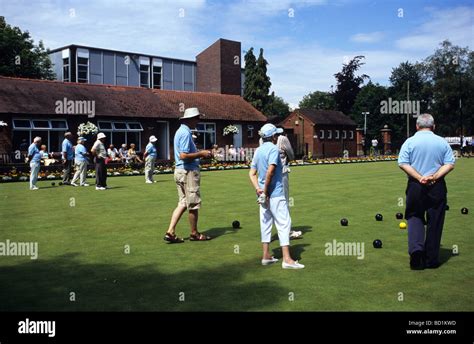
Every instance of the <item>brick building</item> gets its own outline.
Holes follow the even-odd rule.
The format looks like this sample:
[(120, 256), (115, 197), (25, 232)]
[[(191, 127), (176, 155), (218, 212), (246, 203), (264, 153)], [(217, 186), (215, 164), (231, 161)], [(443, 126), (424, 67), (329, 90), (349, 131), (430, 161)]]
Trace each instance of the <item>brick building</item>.
[[(240, 95), (162, 90), (147, 88), (123, 86), (97, 85), (88, 84), (0, 77), (0, 120), (7, 124), (0, 128), (0, 154), (9, 154), (20, 149), (23, 142), (31, 143), (34, 136), (41, 136), (51, 152), (58, 152), (65, 131), (76, 133), (79, 124), (90, 121), (98, 126), (100, 130), (108, 135), (107, 141), (118, 147), (123, 143), (136, 143), (138, 152), (143, 150), (150, 135), (156, 135), (159, 139), (158, 145), (159, 159), (170, 159), (173, 155), (173, 136), (179, 125), (179, 118), (186, 107), (198, 107), (206, 116), (197, 127), (197, 143), (200, 148), (210, 148), (215, 142), (220, 146), (233, 144), (239, 147), (258, 147), (258, 130), (266, 121), (266, 117), (243, 99)], [(91, 119), (85, 113), (58, 113), (56, 103), (64, 100), (94, 102), (95, 116)], [(223, 128), (230, 124), (238, 126), (240, 130), (238, 135), (223, 136)]]
[(340, 157), (344, 155), (344, 151), (347, 150), (349, 156), (357, 156), (356, 131), (356, 123), (346, 115), (339, 111), (324, 110), (304, 109), (296, 109), (287, 117), (280, 124), (286, 131), (295, 148), (296, 154), (300, 156), (307, 156), (317, 158), (336, 157)]

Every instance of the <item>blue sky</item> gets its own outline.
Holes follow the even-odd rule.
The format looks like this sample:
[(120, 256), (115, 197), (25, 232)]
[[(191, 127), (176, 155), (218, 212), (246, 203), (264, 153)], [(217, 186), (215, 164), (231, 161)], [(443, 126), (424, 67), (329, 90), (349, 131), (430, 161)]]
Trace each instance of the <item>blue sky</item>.
[(357, 55), (366, 55), (366, 63), (362, 71), (370, 76), (375, 83), (387, 84), (391, 69), (404, 61), (418, 61), (431, 54), (443, 39), (449, 39), (457, 45), (474, 47), (474, 8), (472, 1), (454, 0), (447, 1), (403, 0), (372, 1), (368, 0), (240, 0), (230, 1), (202, 0), (158, 0), (154, 1), (92, 0), (63, 1), (59, 0), (17, 1), (0, 0), (0, 14), (6, 17), (7, 22), (30, 32), (35, 41), (42, 39), (47, 47), (54, 48), (72, 43), (194, 60), (196, 55), (219, 38), (242, 41), (242, 50), (264, 48), (273, 90), (295, 107), (305, 94), (317, 90), (327, 91), (335, 83), (333, 74), (340, 70), (343, 62)]

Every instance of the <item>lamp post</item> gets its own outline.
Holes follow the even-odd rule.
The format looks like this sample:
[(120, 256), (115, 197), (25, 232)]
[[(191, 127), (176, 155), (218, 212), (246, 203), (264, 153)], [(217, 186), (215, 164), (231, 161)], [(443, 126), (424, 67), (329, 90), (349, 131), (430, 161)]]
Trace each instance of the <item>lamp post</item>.
[(367, 115), (368, 115), (371, 113), (367, 111), (366, 112), (362, 112), (362, 115), (364, 115), (364, 137), (366, 136), (367, 122)]

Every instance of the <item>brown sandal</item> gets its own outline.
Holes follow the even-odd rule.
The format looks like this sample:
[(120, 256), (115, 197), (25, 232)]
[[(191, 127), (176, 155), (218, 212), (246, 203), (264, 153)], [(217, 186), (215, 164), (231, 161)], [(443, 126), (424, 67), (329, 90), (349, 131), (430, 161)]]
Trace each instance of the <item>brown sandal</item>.
[(184, 239), (178, 237), (174, 234), (171, 234), (167, 232), (166, 234), (165, 232), (164, 240), (169, 242), (170, 243), (183, 243), (184, 241)]
[(192, 241), (207, 241), (212, 239), (212, 238), (201, 233), (197, 232), (196, 234), (191, 234), (189, 240)]

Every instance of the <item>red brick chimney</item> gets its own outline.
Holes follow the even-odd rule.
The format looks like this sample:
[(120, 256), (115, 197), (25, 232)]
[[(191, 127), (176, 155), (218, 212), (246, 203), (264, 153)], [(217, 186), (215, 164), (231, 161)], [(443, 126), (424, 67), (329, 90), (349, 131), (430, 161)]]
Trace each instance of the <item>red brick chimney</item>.
[(197, 67), (196, 86), (197, 91), (215, 93), (241, 95), (241, 44), (240, 42), (223, 39), (220, 39), (196, 56)]

